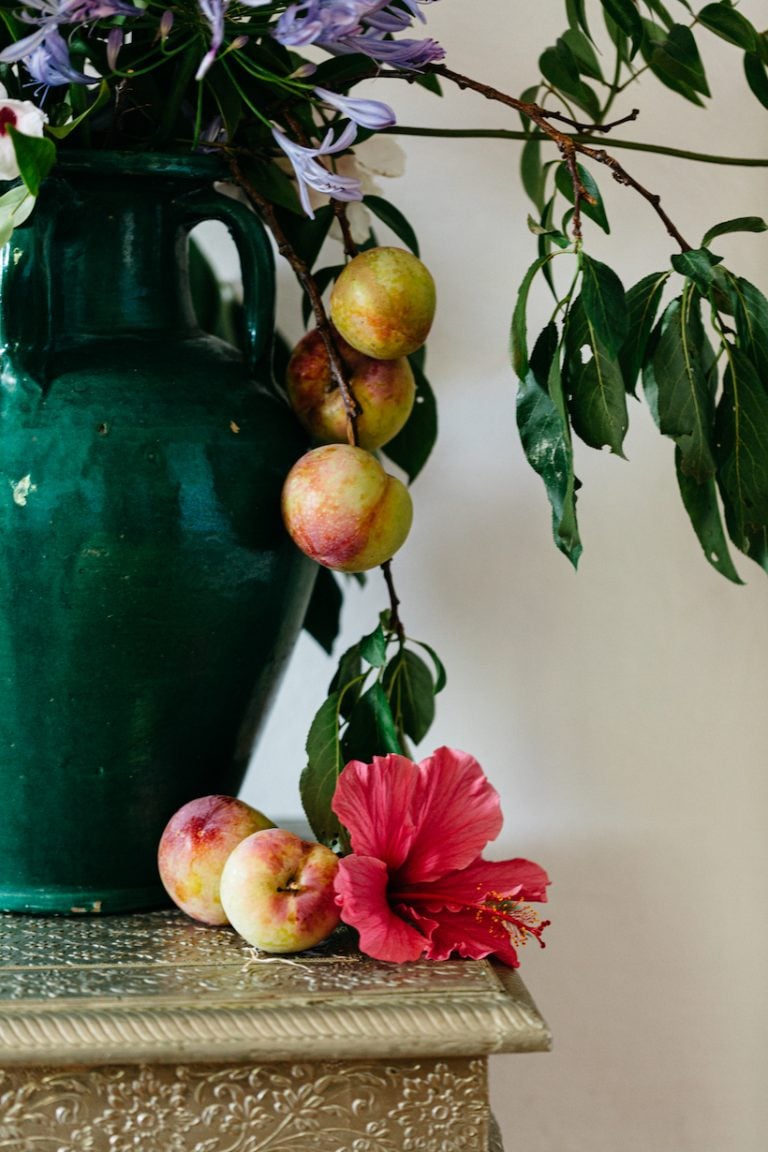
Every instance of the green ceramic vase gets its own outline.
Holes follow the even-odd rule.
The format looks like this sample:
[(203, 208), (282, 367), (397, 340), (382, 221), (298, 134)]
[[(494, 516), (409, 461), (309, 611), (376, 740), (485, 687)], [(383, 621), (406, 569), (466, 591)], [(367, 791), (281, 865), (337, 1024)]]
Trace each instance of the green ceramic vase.
[[(258, 220), (248, 209), (215, 191), (216, 159), (131, 158), (107, 153), (69, 156), (44, 184), (33, 215), (4, 248), (0, 273), (0, 817), (0, 909), (55, 913), (138, 910), (165, 903), (156, 868), (157, 843), (166, 821), (181, 804), (199, 795), (238, 792), (265, 711), (302, 623), (315, 571), (283, 532), (278, 499), (285, 474), (305, 446), (292, 416), (270, 381), (274, 283), (271, 250)], [(188, 279), (188, 232), (207, 218), (225, 222), (237, 245), (243, 271), (247, 354), (201, 331), (195, 320)]]

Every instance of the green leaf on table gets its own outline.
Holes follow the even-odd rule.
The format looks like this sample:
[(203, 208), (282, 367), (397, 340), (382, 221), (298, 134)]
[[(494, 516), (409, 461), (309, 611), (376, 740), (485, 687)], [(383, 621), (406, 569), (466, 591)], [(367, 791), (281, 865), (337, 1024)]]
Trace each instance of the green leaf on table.
[(377, 681), (360, 696), (352, 710), (347, 728), (342, 737), (341, 747), (344, 764), (353, 759), (370, 762), (373, 757), (390, 753), (402, 754), (403, 750), (388, 698), (381, 684)]
[(601, 449), (608, 446), (613, 453), (623, 456), (623, 442), (628, 426), (628, 417), (625, 386), (618, 359), (601, 341), (587, 315), (582, 293), (571, 306), (566, 326), (564, 379), (573, 429), (585, 443), (594, 448)]
[[(580, 205), (582, 213), (595, 222), (606, 234), (610, 234), (610, 227), (602, 197), (597, 184), (589, 170), (578, 163), (576, 168), (583, 187), (594, 202), (581, 198)], [(555, 183), (557, 188), (571, 204), (575, 204), (575, 195), (572, 178), (566, 165), (562, 163), (557, 166), (555, 176)]]
[(331, 810), (331, 804), (340, 774), (345, 762), (341, 749), (339, 731), (341, 692), (335, 692), (325, 700), (313, 719), (306, 742), (307, 764), (300, 777), (300, 794), (302, 805), (308, 821), (317, 840), (338, 851), (343, 845), (344, 837), (340, 823)]
[(334, 576), (327, 568), (319, 567), (303, 622), (303, 629), (330, 655), (339, 631), (341, 610), (343, 602), (343, 594)]
[(746, 52), (744, 59), (744, 71), (749, 86), (754, 95), (763, 106), (768, 108), (768, 73), (761, 57), (757, 52)]
[(669, 277), (669, 272), (649, 274), (626, 292), (627, 319), (627, 335), (619, 353), (619, 360), (627, 392), (634, 394), (637, 380), (645, 360), (656, 316), (666, 282)]
[(701, 243), (702, 248), (708, 247), (712, 240), (723, 235), (738, 232), (745, 232), (758, 233), (768, 230), (768, 224), (763, 218), (756, 216), (747, 216), (730, 219), (715, 225), (706, 232)]
[(730, 276), (735, 300), (735, 321), (739, 347), (754, 365), (758, 373), (764, 381), (768, 383), (768, 300), (759, 289), (745, 279)]
[(678, 484), (683, 503), (707, 561), (722, 575), (737, 584), (743, 583), (733, 563), (729, 550), (717, 496), (717, 487), (714, 477), (699, 482), (682, 470), (682, 455), (680, 449), (676, 448), (675, 459)]
[(608, 266), (582, 253), (581, 263), (582, 273), (582, 302), (587, 319), (601, 345), (611, 354), (617, 355), (625, 340), (628, 330), (628, 314), (624, 288), (617, 274)]
[(617, 26), (627, 37), (631, 44), (631, 55), (634, 56), (640, 46), (643, 36), (643, 25), (636, 6), (633, 0), (599, 0), (605, 12)]
[(20, 132), (8, 123), (6, 130), (11, 138), (21, 178), (28, 191), (33, 197), (37, 197), (42, 182), (48, 174), (56, 159), (56, 146), (48, 137), (33, 137)]
[(365, 195), (364, 203), (416, 256), (420, 255), (418, 240), (414, 230), (407, 219), (399, 209), (382, 197), (374, 195)]
[(409, 358), (416, 383), (416, 392), (413, 409), (406, 423), (399, 433), (382, 448), (382, 452), (405, 472), (411, 483), (424, 467), (437, 438), (438, 422), (436, 400), (430, 384), (420, 365), (423, 361), (418, 352)]
[(417, 744), (425, 737), (433, 722), (435, 714), (435, 687), (430, 669), (418, 655), (409, 649), (401, 647), (385, 668), (382, 685), (388, 699), (397, 730), (402, 732)]
[(661, 433), (675, 439), (681, 453), (681, 471), (701, 482), (714, 475), (715, 467), (713, 438), (715, 388), (711, 373), (714, 358), (703, 329), (698, 295), (688, 286), (682, 296), (675, 299), (665, 310), (660, 338), (653, 357), (653, 371), (658, 391), (658, 414)]
[(728, 345), (728, 362), (724, 375), (722, 395), (717, 407), (716, 422), (718, 478), (729, 535), (738, 548), (764, 566), (766, 558), (765, 540), (768, 529), (768, 391), (750, 361), (740, 349)]
[(690, 279), (705, 297), (715, 280), (715, 268), (723, 259), (711, 253), (708, 248), (702, 247), (701, 248), (673, 254), (671, 258), (671, 264), (678, 273)]
[(517, 423), (522, 445), (529, 464), (542, 477), (552, 512), (553, 534), (556, 546), (577, 566), (582, 549), (578, 531), (575, 501), (576, 480), (573, 471), (573, 452), (560, 371), (560, 356), (557, 327), (551, 322), (539, 336), (531, 356), (529, 370), (519, 386), (516, 407)]
[(697, 13), (697, 19), (699, 23), (725, 40), (749, 52), (756, 52), (758, 48), (759, 37), (757, 32), (748, 19), (728, 3), (712, 3), (707, 5)]

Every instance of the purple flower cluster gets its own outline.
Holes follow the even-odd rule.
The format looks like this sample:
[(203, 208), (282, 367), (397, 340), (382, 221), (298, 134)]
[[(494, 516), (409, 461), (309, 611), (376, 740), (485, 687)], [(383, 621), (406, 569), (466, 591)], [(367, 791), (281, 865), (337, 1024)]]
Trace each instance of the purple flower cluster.
[(425, 19), (418, 6), (435, 0), (402, 0), (402, 6), (393, 6), (393, 0), (303, 0), (288, 7), (280, 17), (273, 35), (283, 46), (294, 47), (316, 44), (335, 54), (361, 53), (380, 63), (403, 69), (418, 70), (428, 64), (443, 59), (445, 51), (433, 39), (393, 39), (394, 34), (411, 27), (415, 19)]

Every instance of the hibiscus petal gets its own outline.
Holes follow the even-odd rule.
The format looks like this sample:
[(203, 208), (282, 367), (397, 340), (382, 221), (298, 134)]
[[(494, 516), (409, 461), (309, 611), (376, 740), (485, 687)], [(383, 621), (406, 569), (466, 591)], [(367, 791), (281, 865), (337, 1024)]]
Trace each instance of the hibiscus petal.
[(476, 859), (487, 843), (499, 834), (503, 821), (498, 794), (486, 777), (479, 763), (471, 755), (442, 746), (418, 765), (418, 782), (412, 797), (412, 819), (415, 829), (410, 849), (399, 879), (415, 882), (427, 882), (448, 872), (464, 868)]
[(373, 857), (383, 861), (392, 872), (401, 867), (411, 848), (415, 831), (412, 815), (414, 793), (418, 786), (419, 768), (406, 757), (392, 754), (382, 757), (374, 757), (372, 765), (355, 760), (348, 763), (340, 775), (332, 804), (333, 810), (350, 834), (352, 848), (355, 854)]
[(428, 941), (422, 933), (395, 914), (387, 900), (387, 869), (382, 861), (363, 856), (349, 856), (341, 860), (335, 882), (335, 891), (343, 922), (358, 930), (360, 950), (374, 959), (393, 962), (415, 961), (423, 955)]
[(396, 887), (391, 893), (391, 899), (407, 901), (417, 904), (419, 908), (437, 912), (445, 908), (476, 908), (488, 898), (546, 902), (546, 888), (549, 882), (546, 872), (538, 865), (528, 860), (490, 861), (476, 859), (470, 866), (424, 883), (406, 884), (398, 875)]
[(511, 967), (519, 967), (519, 961), (509, 933), (489, 915), (481, 915), (468, 911), (441, 913), (438, 924), (432, 931), (426, 955), (428, 959), (438, 961), (447, 959), (453, 954), (472, 959), (480, 959), (492, 954)]

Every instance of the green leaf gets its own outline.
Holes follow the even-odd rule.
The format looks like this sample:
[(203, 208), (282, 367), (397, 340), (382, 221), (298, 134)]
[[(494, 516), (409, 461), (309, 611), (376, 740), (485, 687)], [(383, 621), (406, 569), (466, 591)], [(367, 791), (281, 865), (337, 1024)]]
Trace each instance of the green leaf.
[(598, 338), (594, 328), (587, 317), (582, 294), (574, 301), (569, 313), (566, 329), (565, 383), (569, 396), (569, 408), (573, 429), (585, 443), (594, 448), (601, 449), (607, 445), (614, 454), (624, 456), (622, 447), (628, 424), (625, 386), (617, 359)]
[(111, 90), (107, 80), (102, 80), (97, 94), (93, 102), (81, 113), (73, 119), (68, 119), (66, 123), (60, 124), (48, 124), (47, 129), (48, 133), (58, 139), (65, 139), (83, 123), (91, 115), (109, 103), (111, 96)]
[(377, 681), (360, 697), (352, 711), (347, 729), (342, 738), (341, 746), (344, 763), (354, 759), (370, 762), (373, 757), (390, 753), (402, 754), (403, 750), (389, 701), (381, 684)]
[(576, 517), (572, 446), (560, 375), (560, 357), (557, 327), (550, 322), (539, 337), (532, 353), (529, 371), (519, 387), (516, 407), (517, 423), (522, 445), (529, 464), (542, 478), (552, 510), (553, 535), (556, 545), (576, 566), (582, 551)]
[(434, 682), (433, 689), (434, 695), (438, 695), (445, 687), (447, 682), (447, 677), (445, 667), (435, 651), (431, 646), (422, 641), (410, 640), (410, 642), (423, 649), (430, 657), (434, 666)]
[(382, 625), (379, 623), (374, 631), (362, 638), (359, 644), (360, 655), (371, 667), (380, 668), (386, 663), (387, 643)]
[(743, 583), (733, 563), (728, 546), (717, 497), (717, 487), (713, 477), (698, 482), (683, 471), (681, 450), (676, 447), (675, 460), (680, 494), (692, 525), (708, 562), (722, 575), (737, 584)]
[(768, 73), (761, 57), (756, 52), (746, 52), (744, 59), (744, 71), (749, 87), (758, 100), (764, 107), (768, 108)]
[(346, 650), (339, 659), (338, 665), (328, 689), (329, 696), (336, 692), (341, 693), (340, 711), (343, 718), (348, 719), (353, 707), (363, 690), (368, 673), (363, 674), (362, 661), (359, 642)]
[(643, 38), (643, 24), (633, 0), (600, 0), (604, 10), (618, 27), (629, 39), (631, 43), (631, 53), (632, 57), (637, 51)]
[(619, 354), (619, 360), (627, 391), (634, 394), (635, 386), (648, 350), (649, 342), (658, 309), (669, 272), (649, 274), (627, 291), (626, 300), (628, 323), (627, 328), (628, 334)]
[(675, 21), (666, 7), (660, 0), (645, 0), (647, 7), (658, 16), (661, 22), (667, 30), (674, 26)]
[(340, 773), (344, 765), (339, 736), (339, 724), (341, 693), (335, 692), (325, 700), (313, 719), (306, 742), (307, 764), (300, 778), (300, 794), (302, 805), (308, 821), (317, 840), (337, 850), (343, 845), (343, 835), (341, 825), (330, 808)]
[(674, 44), (671, 45), (673, 52), (669, 51), (670, 46), (669, 35), (665, 35), (658, 27), (649, 21), (642, 20), (646, 35), (643, 45), (643, 55), (650, 70), (664, 85), (699, 107), (704, 106), (696, 85), (690, 82), (689, 69), (674, 56)]
[(768, 384), (768, 301), (761, 291), (747, 280), (730, 276), (736, 301), (735, 318), (739, 347), (752, 362), (761, 378)]
[(566, 11), (569, 27), (573, 29), (581, 29), (592, 41), (592, 38), (587, 21), (585, 0), (566, 0)]
[(9, 124), (5, 127), (11, 138), (22, 181), (31, 195), (37, 197), (42, 182), (48, 174), (56, 159), (56, 148), (53, 142), (46, 137), (34, 137), (23, 134)]
[(561, 36), (553, 47), (544, 50), (539, 59), (539, 67), (543, 76), (554, 88), (567, 96), (580, 107), (585, 110), (592, 120), (597, 120), (600, 113), (600, 104), (595, 94), (581, 78), (578, 63), (571, 49)]
[(714, 255), (707, 248), (703, 247), (697, 250), (689, 250), (685, 252), (673, 254), (671, 258), (671, 264), (677, 272), (693, 281), (701, 293), (706, 296), (714, 280), (714, 268), (720, 263), (722, 258)]
[(407, 422), (398, 434), (384, 445), (381, 451), (405, 472), (411, 483), (424, 467), (435, 443), (438, 429), (437, 406), (434, 394), (428, 379), (419, 365), (419, 354), (409, 357), (416, 384), (416, 394), (413, 408)]
[(703, 66), (693, 34), (687, 26), (676, 23), (668, 32), (665, 38), (655, 44), (650, 53), (649, 64), (654, 72), (659, 76), (659, 69), (669, 79), (673, 79), (694, 92), (707, 97), (711, 95)]
[(425, 737), (433, 722), (435, 714), (435, 688), (430, 670), (421, 658), (409, 649), (401, 648), (388, 664), (383, 677), (383, 687), (390, 704), (396, 727), (417, 744)]
[(330, 654), (339, 631), (341, 609), (343, 602), (343, 596), (340, 586), (331, 572), (327, 568), (319, 567), (311, 596), (305, 613), (303, 627), (324, 650)]
[(513, 368), (517, 376), (522, 379), (526, 376), (528, 369), (527, 328), (527, 304), (531, 285), (537, 273), (548, 264), (550, 256), (542, 256), (533, 262), (526, 272), (520, 285), (512, 318), (510, 334), (510, 355)]
[(715, 466), (713, 442), (714, 420), (714, 390), (710, 383), (711, 351), (705, 341), (698, 296), (687, 287), (682, 296), (674, 300), (665, 311), (662, 323), (662, 333), (653, 358), (653, 370), (658, 392), (658, 411), (660, 431), (676, 440), (681, 453), (681, 471), (701, 482), (714, 475)]
[(36, 198), (32, 196), (24, 184), (21, 183), (10, 189), (0, 197), (0, 247), (4, 246), (9, 240), (15, 228), (21, 224), (29, 217), (35, 206)]
[(603, 77), (598, 58), (588, 37), (579, 29), (570, 28), (562, 34), (562, 40), (570, 49), (576, 62), (580, 73), (603, 83)]
[(292, 247), (309, 268), (313, 267), (325, 241), (334, 218), (333, 209), (329, 206), (324, 206), (316, 210), (314, 220), (304, 215), (298, 216), (278, 209), (276, 213), (281, 226)]
[[(343, 264), (341, 265), (330, 266), (313, 271), (313, 278), (319, 291), (322, 295), (330, 284), (334, 282), (344, 268)], [(313, 315), (313, 311), (311, 302), (308, 294), (305, 290), (302, 295), (302, 315), (304, 323), (308, 324)]]
[(697, 15), (698, 22), (725, 40), (749, 52), (758, 52), (758, 34), (748, 19), (728, 3), (713, 3), (705, 6)]
[(522, 183), (525, 191), (540, 212), (544, 211), (545, 197), (546, 172), (541, 162), (541, 141), (531, 136), (523, 145), (520, 161), (520, 171)]
[(706, 232), (701, 243), (702, 248), (708, 247), (711, 241), (719, 236), (736, 232), (745, 232), (758, 233), (768, 230), (768, 225), (761, 217), (753, 216), (747, 216), (728, 220), (715, 225)]
[(728, 345), (728, 363), (724, 374), (723, 391), (716, 414), (718, 478), (729, 534), (736, 546), (759, 563), (765, 562), (764, 545), (768, 519), (768, 392), (751, 363), (740, 349)]
[(386, 226), (390, 228), (415, 255), (419, 256), (419, 249), (418, 240), (412, 227), (401, 211), (382, 197), (373, 195), (367, 195), (363, 198), (365, 204)]
[(608, 266), (582, 253), (581, 265), (582, 271), (582, 302), (589, 324), (593, 328), (598, 342), (612, 355), (617, 355), (626, 338), (628, 329), (628, 316), (624, 288), (617, 274)]
[[(610, 226), (605, 210), (603, 200), (596, 182), (588, 169), (577, 163), (577, 172), (585, 190), (592, 198), (595, 203), (582, 199), (580, 203), (583, 214), (594, 221), (606, 234), (610, 234)], [(572, 178), (568, 169), (565, 164), (559, 164), (556, 169), (555, 182), (557, 188), (571, 204), (575, 204), (575, 195)]]

